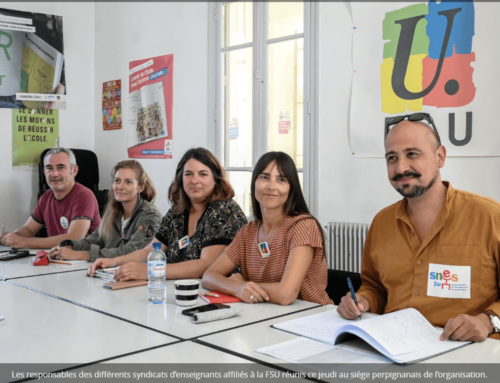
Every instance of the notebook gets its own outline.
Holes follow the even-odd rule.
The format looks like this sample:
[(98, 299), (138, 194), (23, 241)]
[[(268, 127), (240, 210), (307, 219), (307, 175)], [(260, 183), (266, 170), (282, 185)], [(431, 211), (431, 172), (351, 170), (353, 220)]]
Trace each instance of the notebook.
[(114, 290), (123, 289), (133, 287), (148, 285), (148, 281), (146, 280), (135, 280), (131, 281), (119, 282), (114, 282), (104, 283), (102, 287), (107, 289)]
[(50, 263), (62, 264), (67, 265), (74, 265), (84, 263), (89, 263), (88, 261), (82, 260), (66, 260), (52, 259), (48, 254), (48, 259)]
[(403, 310), (364, 319), (360, 320), (347, 320), (342, 318), (334, 309), (323, 313), (307, 316), (273, 325), (276, 328), (332, 345), (336, 345), (352, 339), (354, 335), (365, 341), (379, 352), (397, 363), (405, 364), (420, 361), (464, 346), (472, 342), (444, 341), (439, 340), (442, 331), (433, 327), (421, 313), (413, 308)]

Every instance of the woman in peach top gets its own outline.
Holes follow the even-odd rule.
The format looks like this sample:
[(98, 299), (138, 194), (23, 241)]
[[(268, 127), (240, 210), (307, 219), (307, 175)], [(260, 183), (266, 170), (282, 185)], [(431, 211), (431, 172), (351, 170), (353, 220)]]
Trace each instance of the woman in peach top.
[[(255, 220), (243, 227), (232, 242), (204, 274), (202, 284), (206, 288), (235, 296), (247, 303), (256, 303), (265, 301), (285, 305), (293, 303), (297, 298), (325, 305), (333, 303), (325, 291), (327, 283), (327, 267), (324, 252), (324, 239), (321, 227), (317, 220), (310, 214), (304, 199), (295, 165), (290, 156), (282, 152), (269, 152), (262, 156), (256, 164), (252, 177), (251, 192), (252, 204)], [(240, 267), (241, 273), (226, 277), (235, 267)]]

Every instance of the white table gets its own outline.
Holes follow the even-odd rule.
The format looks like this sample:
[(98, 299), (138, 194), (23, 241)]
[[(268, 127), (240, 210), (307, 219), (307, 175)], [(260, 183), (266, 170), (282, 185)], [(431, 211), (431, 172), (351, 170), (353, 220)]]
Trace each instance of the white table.
[(104, 359), (175, 342), (176, 339), (76, 305), (15, 285), (3, 280), (0, 284), (0, 315), (6, 318), (0, 324), (0, 362), (5, 363), (65, 363), (77, 365), (99, 361)]
[(0, 278), (7, 280), (10, 279), (50, 274), (61, 273), (83, 270), (87, 270), (91, 263), (87, 262), (74, 265), (67, 265), (51, 263), (46, 266), (33, 266), (32, 259), (38, 250), (29, 250), (32, 256), (6, 261), (0, 261)]
[(225, 349), (238, 354), (244, 357), (248, 357), (272, 364), (282, 364), (286, 362), (264, 354), (257, 353), (253, 350), (290, 340), (295, 339), (297, 335), (280, 330), (271, 327), (273, 324), (283, 322), (305, 316), (320, 313), (337, 307), (329, 304), (328, 306), (322, 306), (298, 313), (293, 314), (280, 318), (273, 319), (250, 325), (243, 328), (239, 328), (211, 335), (200, 337), (200, 341)]
[(218, 350), (190, 341), (185, 341), (162, 347), (107, 361), (104, 363), (167, 363), (171, 364), (200, 363), (242, 363), (247, 364), (252, 362)]
[[(267, 355), (254, 352), (257, 349), (294, 339), (298, 336), (272, 327), (272, 325), (290, 320), (331, 310), (336, 310), (337, 306), (332, 305), (328, 305), (280, 318), (265, 321), (240, 328), (202, 337), (199, 340), (206, 343), (223, 348), (227, 350), (238, 354), (244, 357), (248, 357), (270, 363), (283, 363), (283, 361)], [(487, 338), (484, 342), (471, 344), (459, 349), (425, 360), (425, 363), (499, 363), (500, 359), (500, 341)], [(252, 336), (249, 334), (258, 334), (258, 336)]]
[[(138, 287), (113, 291), (102, 288), (103, 281), (99, 279), (86, 277), (86, 271), (47, 275), (31, 278), (23, 278), (10, 281), (19, 284), (95, 309), (162, 332), (168, 335), (172, 335), (184, 339), (189, 339), (273, 318), (319, 306), (317, 304), (298, 300), (289, 306), (283, 306), (267, 303), (253, 304), (253, 305), (241, 303), (232, 304), (243, 308), (244, 312), (235, 317), (223, 320), (200, 324), (193, 324), (188, 317), (180, 314), (185, 308), (175, 305), (173, 281), (167, 281), (167, 304), (150, 304), (147, 298), (147, 286)], [(207, 303), (198, 297), (198, 306)]]
[[(98, 364), (85, 367), (85, 371), (99, 372), (104, 370), (120, 372), (125, 371), (138, 373), (143, 372), (147, 373), (151, 371), (158, 373), (162, 372), (168, 374), (173, 371), (182, 372), (199, 372), (208, 373), (217, 372), (221, 374), (235, 372), (241, 375), (233, 381), (242, 382), (253, 382), (257, 380), (250, 375), (260, 373), (264, 376), (271, 373), (275, 376), (281, 373), (270, 367), (264, 366), (212, 348), (189, 341), (185, 341), (162, 347), (107, 361), (103, 364)], [(267, 381), (289, 383), (290, 379), (281, 378), (265, 379), (257, 379), (263, 382)], [(199, 381), (208, 382), (221, 382), (220, 378), (204, 378)], [(242, 377), (241, 373), (246, 373), (248, 377)], [(305, 381), (302, 379), (294, 379), (294, 381)], [(176, 380), (169, 376), (169, 380)], [(226, 378), (227, 381), (232, 381)]]

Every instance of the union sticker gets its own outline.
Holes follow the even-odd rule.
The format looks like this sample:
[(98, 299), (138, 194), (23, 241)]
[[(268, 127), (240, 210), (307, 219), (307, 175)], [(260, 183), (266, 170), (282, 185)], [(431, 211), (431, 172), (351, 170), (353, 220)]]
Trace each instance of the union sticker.
[(64, 216), (60, 218), (60, 223), (62, 228), (64, 229), (68, 229), (69, 225), (68, 219)]
[(471, 266), (458, 266), (450, 265), (432, 264), (429, 264), (427, 296), (446, 298), (471, 299)]

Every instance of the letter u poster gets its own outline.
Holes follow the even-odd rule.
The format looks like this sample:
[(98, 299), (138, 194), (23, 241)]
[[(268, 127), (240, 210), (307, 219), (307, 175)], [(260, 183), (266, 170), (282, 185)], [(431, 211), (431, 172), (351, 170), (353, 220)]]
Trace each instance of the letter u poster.
[(148, 158), (157, 159), (172, 158), (173, 120), (172, 116), (173, 102), (173, 55), (166, 55), (129, 62), (129, 95), (128, 116), (125, 124), (128, 124), (128, 158)]
[(496, 40), (500, 33), (500, 24), (497, 19), (500, 11), (500, 4), (468, 1), (455, 2), (447, 1), (431, 1), (410, 3), (351, 3), (353, 23), (353, 64), (350, 121), (350, 140), (352, 156), (365, 157), (384, 157), (385, 123), (388, 118), (422, 112), (431, 114), (448, 156), (500, 156), (500, 141), (495, 114), (500, 104), (500, 94), (497, 89), (500, 82), (500, 74), (497, 61), (500, 57)]

